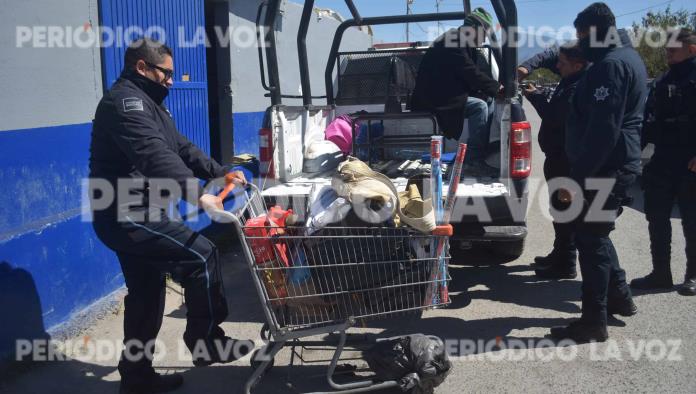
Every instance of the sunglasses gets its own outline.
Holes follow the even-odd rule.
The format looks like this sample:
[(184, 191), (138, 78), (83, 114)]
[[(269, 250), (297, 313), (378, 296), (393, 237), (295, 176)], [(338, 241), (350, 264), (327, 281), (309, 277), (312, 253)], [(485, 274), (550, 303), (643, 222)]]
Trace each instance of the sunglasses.
[(172, 78), (174, 73), (174, 70), (169, 69), (161, 67), (151, 63), (147, 62), (145, 62), (146, 65), (151, 68), (156, 69), (160, 71), (164, 74), (164, 81), (166, 81)]

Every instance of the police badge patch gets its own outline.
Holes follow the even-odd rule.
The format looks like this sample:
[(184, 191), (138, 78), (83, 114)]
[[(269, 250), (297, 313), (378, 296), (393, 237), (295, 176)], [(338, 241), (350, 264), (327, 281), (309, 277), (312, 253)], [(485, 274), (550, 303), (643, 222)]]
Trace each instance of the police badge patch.
[(609, 95), (609, 89), (603, 86), (601, 86), (595, 90), (594, 96), (597, 102), (598, 101), (604, 101)]
[(135, 98), (127, 98), (123, 99), (123, 108), (124, 112), (135, 111), (144, 111), (143, 102), (141, 99), (137, 98), (133, 97)]

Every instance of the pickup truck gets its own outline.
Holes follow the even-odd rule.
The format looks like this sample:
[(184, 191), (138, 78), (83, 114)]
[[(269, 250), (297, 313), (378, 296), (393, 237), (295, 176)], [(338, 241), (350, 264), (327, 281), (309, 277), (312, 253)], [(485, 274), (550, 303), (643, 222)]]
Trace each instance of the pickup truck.
[[(386, 24), (464, 20), (471, 7), (465, 0), (463, 12), (362, 17), (351, 0), (345, 0), (353, 17), (341, 23), (334, 36), (324, 75), (326, 96), (312, 97), (308, 63), (306, 37), (314, 1), (306, 0), (298, 35), (298, 59), (300, 66), (303, 106), (283, 105), (283, 98), (298, 98), (281, 95), (273, 28), (279, 1), (269, 0), (265, 18), (259, 27), (266, 31), (265, 70), (262, 49), (258, 48), (262, 74), (268, 73), (269, 84), (264, 83), (271, 100), (263, 127), (259, 132), (261, 171), (264, 181), (263, 194), (266, 199), (292, 208), (301, 215), (305, 210), (307, 198), (314, 188), (330, 183), (332, 173), (303, 173), (306, 149), (312, 141), (323, 140), (326, 127), (336, 117), (347, 114), (360, 123), (370, 139), (359, 146), (354, 140), (354, 154), (369, 162), (372, 168), (389, 176), (399, 191), (405, 189), (408, 176), (424, 164), (418, 159), (428, 151), (431, 135), (439, 133), (434, 114), (410, 112), (408, 102), (420, 61), (427, 47), (415, 45), (405, 47), (383, 46), (358, 52), (339, 52), (344, 32), (350, 27)], [(524, 113), (516, 81), (517, 49), (504, 42), (501, 46), (480, 48), (497, 64), (499, 81), (506, 87), (504, 97), (496, 99), (487, 154), (487, 163), (499, 169), (499, 176), (492, 178), (472, 178), (464, 176), (458, 189), (452, 222), (455, 230), (450, 242), (454, 248), (489, 247), (492, 252), (514, 259), (522, 254), (526, 233), (528, 194), (527, 181), (531, 171), (531, 130)], [(492, 0), (491, 4), (502, 27), (509, 30), (518, 24), (514, 0)], [(457, 141), (445, 141), (445, 152), (456, 150)], [(315, 105), (313, 101), (318, 98), (325, 99), (325, 104)]]

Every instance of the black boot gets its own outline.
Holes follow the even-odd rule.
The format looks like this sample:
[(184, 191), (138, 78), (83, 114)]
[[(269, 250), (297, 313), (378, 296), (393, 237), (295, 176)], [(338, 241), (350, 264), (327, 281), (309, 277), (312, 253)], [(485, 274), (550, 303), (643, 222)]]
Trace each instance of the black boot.
[(549, 255), (545, 256), (538, 256), (534, 258), (534, 263), (531, 264), (532, 267), (537, 268), (545, 268), (550, 267), (553, 263), (555, 256), (553, 250)]
[(538, 256), (534, 258), (534, 262), (530, 265), (537, 269), (547, 268), (555, 264), (564, 264), (570, 266), (576, 266), (577, 254), (573, 243), (572, 246), (559, 246), (558, 238), (554, 243), (554, 249), (546, 256)]
[(577, 271), (575, 265), (569, 266), (566, 264), (561, 264), (554, 261), (551, 266), (535, 269), (535, 274), (538, 278), (545, 279), (555, 279), (559, 280), (564, 279), (575, 279), (577, 276)]
[(140, 394), (163, 393), (173, 391), (177, 389), (183, 385), (183, 375), (175, 373), (174, 374), (164, 375), (155, 374), (147, 381), (134, 384), (122, 380), (119, 389), (119, 394)]
[(605, 342), (608, 338), (608, 334), (606, 325), (585, 323), (584, 321), (578, 320), (565, 327), (555, 327), (551, 329), (551, 337), (556, 340), (571, 340), (577, 343), (600, 342)]
[(662, 271), (660, 272), (654, 271), (642, 278), (634, 279), (630, 284), (631, 288), (642, 290), (665, 289), (672, 289), (674, 285), (672, 276), (670, 271), (666, 272)]
[[(556, 239), (553, 250), (548, 256), (534, 259), (537, 263), (535, 271), (536, 276), (543, 279), (573, 279), (577, 277), (576, 262), (578, 256), (573, 243), (569, 243), (559, 236), (557, 231)], [(555, 223), (554, 228), (559, 227)]]
[(693, 278), (687, 278), (683, 284), (679, 287), (678, 292), (680, 295), (687, 296), (695, 296), (696, 294), (696, 277), (691, 277)]
[[(692, 296), (696, 295), (696, 259), (692, 258), (695, 256), (693, 256), (687, 253), (687, 270), (685, 278), (685, 282), (682, 284), (678, 290), (678, 294), (685, 296)], [(691, 250), (691, 248), (687, 246), (687, 250)], [(689, 242), (689, 239), (686, 240)]]
[(192, 351), (194, 367), (203, 367), (218, 363), (229, 363), (243, 357), (252, 351), (255, 346), (254, 342), (250, 340), (238, 340), (227, 337), (223, 337), (207, 341), (202, 341), (192, 347), (188, 346)]
[(627, 296), (629, 297), (615, 298), (609, 297), (607, 305), (607, 313), (610, 315), (619, 315), (624, 317), (628, 317), (636, 315), (638, 311), (638, 309), (633, 300), (631, 296)]

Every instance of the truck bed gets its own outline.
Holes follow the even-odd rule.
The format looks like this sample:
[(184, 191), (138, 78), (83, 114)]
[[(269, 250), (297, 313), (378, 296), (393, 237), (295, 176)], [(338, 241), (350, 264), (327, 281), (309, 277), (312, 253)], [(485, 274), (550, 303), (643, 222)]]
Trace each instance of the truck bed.
[[(271, 198), (279, 198), (291, 196), (308, 196), (313, 188), (331, 184), (331, 178), (335, 170), (322, 173), (308, 174), (304, 173), (290, 181), (268, 187), (263, 192), (263, 196)], [(508, 195), (508, 190), (504, 184), (497, 179), (489, 178), (468, 178), (464, 176), (457, 191), (457, 197), (494, 197)], [(408, 165), (408, 161), (393, 161), (379, 162), (371, 164), (373, 169), (386, 175), (391, 179), (398, 191), (405, 190), (408, 178), (420, 170), (430, 168), (430, 164), (414, 164)], [(449, 188), (446, 180), (443, 189), (444, 196)], [(448, 179), (448, 175), (443, 178)]]

